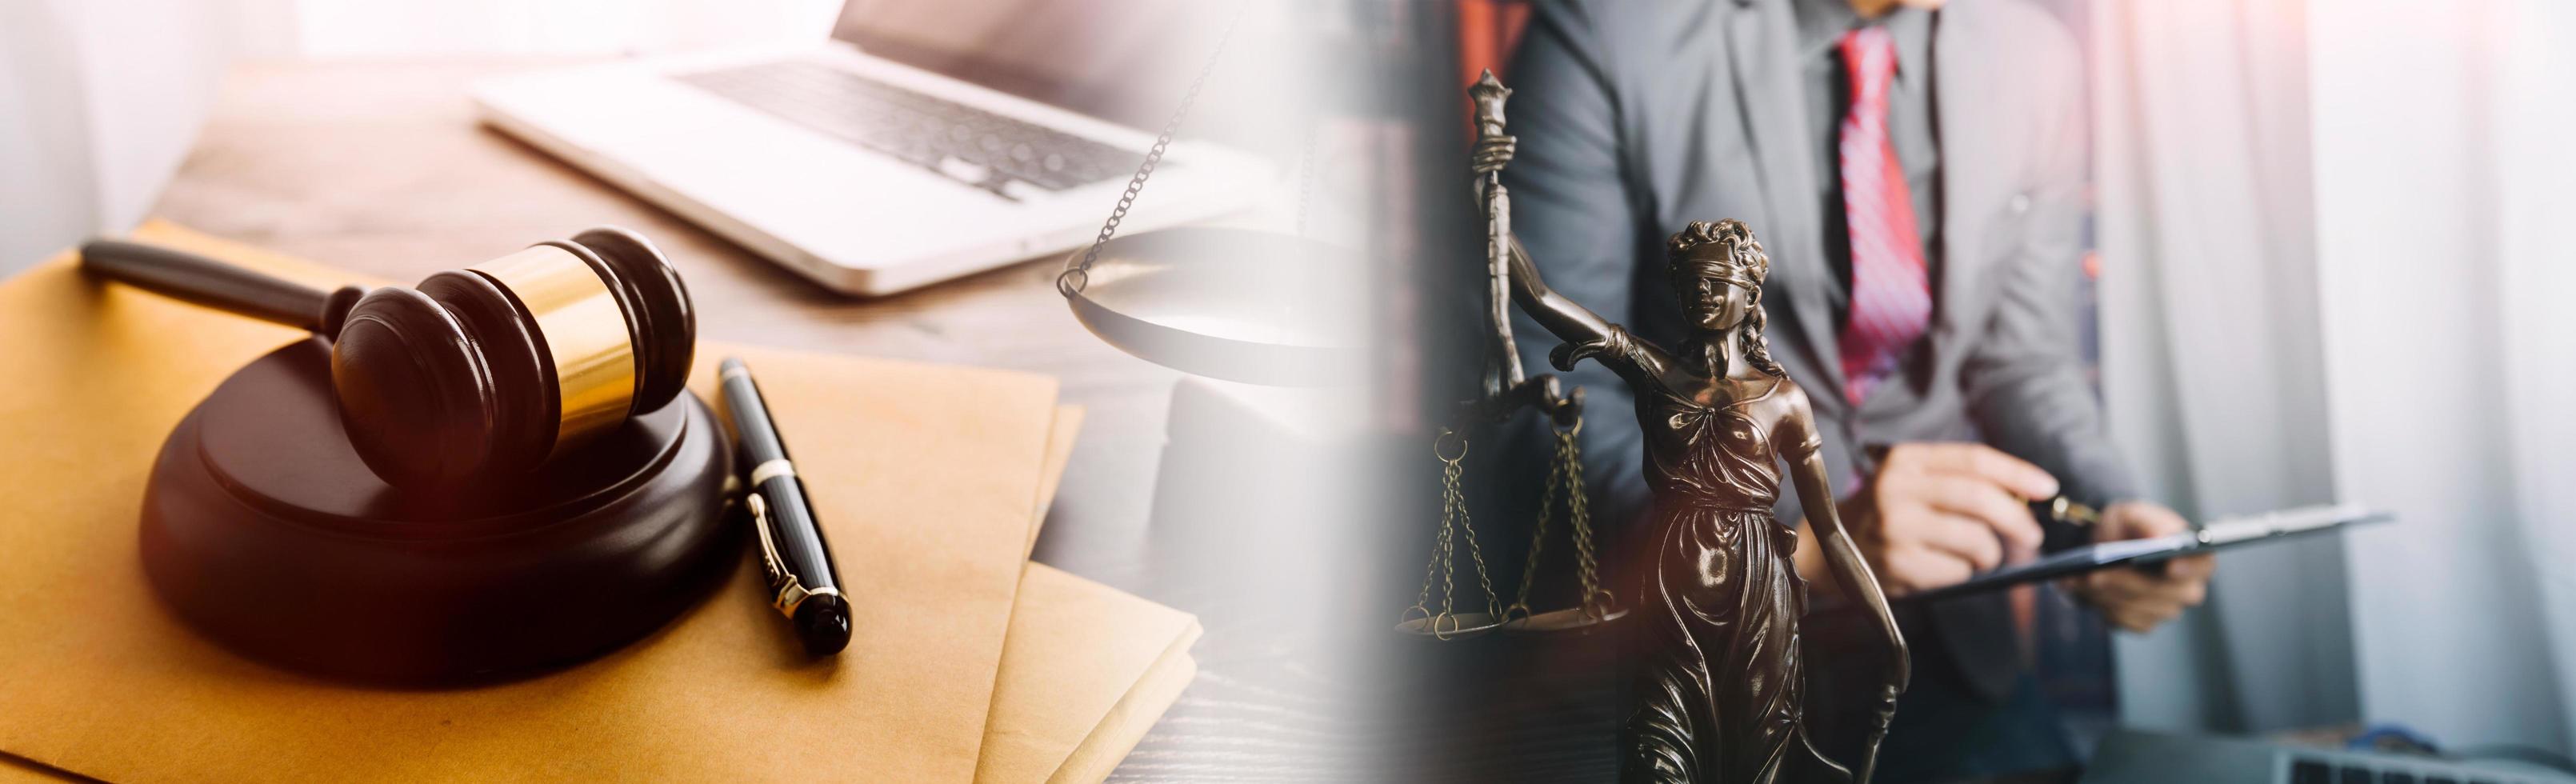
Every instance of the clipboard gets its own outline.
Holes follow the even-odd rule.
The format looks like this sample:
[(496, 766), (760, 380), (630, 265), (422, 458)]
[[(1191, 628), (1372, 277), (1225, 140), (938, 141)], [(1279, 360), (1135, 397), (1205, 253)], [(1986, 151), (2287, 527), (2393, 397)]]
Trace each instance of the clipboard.
[(2157, 537), (2091, 544), (2053, 552), (2024, 563), (2002, 567), (1940, 589), (1892, 598), (1896, 603), (1920, 602), (1992, 590), (2128, 564), (2141, 565), (2157, 564), (2178, 557), (2243, 545), (2337, 530), (2348, 526), (2393, 520), (2395, 516), (2354, 502), (2292, 508), (2251, 516), (2218, 519), (2198, 529)]

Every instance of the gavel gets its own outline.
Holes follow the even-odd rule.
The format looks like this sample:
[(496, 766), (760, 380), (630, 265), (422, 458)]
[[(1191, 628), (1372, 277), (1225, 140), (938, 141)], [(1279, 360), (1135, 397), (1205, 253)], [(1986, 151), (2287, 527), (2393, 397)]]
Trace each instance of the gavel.
[(593, 228), (566, 240), (544, 242), (473, 267), (434, 273), (414, 287), (344, 287), (327, 292), (185, 252), (121, 241), (93, 240), (80, 249), (84, 270), (189, 302), (310, 331), (331, 341), (331, 375), (341, 420), (354, 450), (374, 474), (406, 492), (443, 492), (508, 482), (641, 414), (670, 403), (683, 389), (694, 351), (694, 313), (681, 278), (658, 250), (638, 234), (621, 228)]

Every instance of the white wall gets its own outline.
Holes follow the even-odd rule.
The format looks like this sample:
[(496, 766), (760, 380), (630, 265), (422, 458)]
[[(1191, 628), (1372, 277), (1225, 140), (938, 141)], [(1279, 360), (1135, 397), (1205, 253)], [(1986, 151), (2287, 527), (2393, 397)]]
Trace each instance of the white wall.
[(837, 0), (419, 0), (275, 0), (293, 6), (296, 54), (313, 57), (450, 55), (464, 53), (571, 53), (594, 54), (651, 53), (722, 47), (810, 43), (824, 40), (842, 3)]
[(93, 233), (118, 230), (136, 223), (191, 146), (229, 52), (230, 20), (219, 4), (171, 0), (0, 0), (0, 273), (13, 272)]
[(140, 221), (194, 142), (227, 65), (237, 58), (277, 59), (653, 53), (723, 47), (783, 45), (824, 41), (841, 2), (825, 0), (0, 0), (0, 275), (10, 274), (94, 234), (120, 232)]

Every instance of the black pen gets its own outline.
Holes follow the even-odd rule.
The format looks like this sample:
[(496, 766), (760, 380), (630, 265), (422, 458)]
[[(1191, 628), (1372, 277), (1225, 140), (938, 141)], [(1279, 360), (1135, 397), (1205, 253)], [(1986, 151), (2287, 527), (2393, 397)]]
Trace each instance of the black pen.
[(745, 498), (758, 540), (774, 607), (791, 619), (807, 653), (817, 656), (834, 654), (846, 647), (852, 635), (849, 602), (843, 595), (828, 545), (764, 400), (745, 365), (737, 358), (726, 358), (720, 367), (722, 393), (738, 438), (741, 465), (748, 466), (749, 490)]

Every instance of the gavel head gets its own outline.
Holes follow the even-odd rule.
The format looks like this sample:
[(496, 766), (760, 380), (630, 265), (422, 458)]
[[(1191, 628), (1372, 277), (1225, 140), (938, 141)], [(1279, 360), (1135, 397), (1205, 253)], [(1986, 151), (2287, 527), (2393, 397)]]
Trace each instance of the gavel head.
[(640, 414), (658, 409), (681, 393), (694, 350), (694, 313), (682, 281), (659, 251), (640, 236), (622, 229), (600, 227), (563, 241), (546, 242), (468, 269), (435, 273), (413, 288), (392, 287), (335, 293), (320, 332), (333, 337), (332, 375), (343, 423), (353, 447), (374, 473), (400, 489), (431, 492), (511, 480)]

